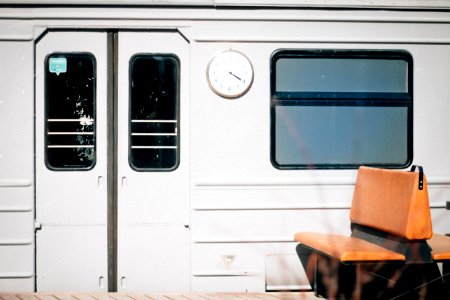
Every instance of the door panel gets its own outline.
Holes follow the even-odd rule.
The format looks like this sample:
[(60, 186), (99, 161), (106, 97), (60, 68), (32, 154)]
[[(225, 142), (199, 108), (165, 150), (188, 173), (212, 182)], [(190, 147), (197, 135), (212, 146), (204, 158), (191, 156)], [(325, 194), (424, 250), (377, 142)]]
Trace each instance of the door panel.
[[(188, 44), (177, 32), (120, 32), (114, 35), (114, 40), (104, 32), (50, 32), (37, 43), (36, 55), (36, 218), (42, 228), (36, 232), (37, 291), (65, 291), (74, 290), (91, 291), (108, 289), (108, 275), (114, 274), (114, 265), (108, 265), (108, 258), (117, 257), (117, 285), (118, 290), (159, 292), (166, 291), (188, 291), (190, 287), (189, 176), (189, 123), (188, 82), (181, 78), (188, 78)], [(107, 67), (115, 70), (117, 81), (117, 101), (107, 100), (107, 88), (113, 90), (114, 81), (108, 82)], [(117, 206), (117, 231), (107, 232), (108, 208), (111, 212)], [(118, 159), (107, 158), (107, 133), (113, 131), (117, 138), (112, 155)], [(116, 122), (107, 120), (107, 105), (118, 105), (108, 109), (115, 112), (117, 128), (107, 128)], [(108, 252), (108, 247), (117, 242), (117, 253)], [(117, 60), (106, 56), (118, 52)], [(108, 205), (108, 199), (118, 199)], [(118, 186), (106, 186), (116, 182)]]
[[(177, 32), (119, 32), (118, 63), (118, 176), (119, 180), (118, 195), (118, 289), (138, 291), (186, 291), (190, 289), (189, 268), (190, 264), (189, 201), (189, 123), (188, 82), (182, 79), (188, 78), (188, 43)], [(139, 156), (141, 160), (146, 158), (163, 161), (159, 164), (150, 162), (137, 163), (133, 155)], [(175, 113), (166, 107), (172, 105), (175, 96), (176, 108)], [(134, 110), (140, 110), (146, 113), (136, 114)], [(139, 151), (147, 151), (141, 154), (135, 154)], [(144, 69), (135, 71), (139, 66)], [(142, 60), (137, 64), (136, 59)], [(149, 98), (144, 101), (141, 97)]]
[(89, 290), (107, 290), (107, 236), (106, 227), (107, 209), (106, 178), (107, 174), (106, 135), (106, 34), (95, 32), (50, 32), (36, 45), (36, 220), (41, 224), (41, 228), (36, 234), (36, 255), (37, 291)]
[(190, 290), (190, 258), (189, 253), (190, 237), (187, 228), (177, 225), (150, 225), (122, 226), (119, 232), (121, 237), (119, 247), (120, 250), (118, 291), (162, 292), (185, 292)]
[(104, 226), (90, 226), (86, 225), (80, 226), (48, 226), (42, 229), (39, 233), (37, 277), (38, 279), (37, 291), (106, 291), (108, 287), (107, 283), (106, 252), (107, 247), (105, 238), (106, 234)]

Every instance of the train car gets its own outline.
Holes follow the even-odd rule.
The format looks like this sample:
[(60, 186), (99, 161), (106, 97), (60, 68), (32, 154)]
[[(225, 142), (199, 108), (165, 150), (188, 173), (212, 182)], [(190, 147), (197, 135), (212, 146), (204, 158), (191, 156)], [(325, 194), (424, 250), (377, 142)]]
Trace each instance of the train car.
[(311, 288), (295, 251), (294, 233), (300, 230), (349, 234), (349, 210), (358, 167), (364, 165), (405, 170), (412, 164), (422, 165), (427, 175), (434, 232), (450, 233), (450, 216), (446, 208), (450, 195), (450, 0), (316, 0), (240, 0), (173, 0), (169, 1), (135, 0), (1, 1), (0, 11), (0, 291), (129, 291), (162, 292), (281, 291)]

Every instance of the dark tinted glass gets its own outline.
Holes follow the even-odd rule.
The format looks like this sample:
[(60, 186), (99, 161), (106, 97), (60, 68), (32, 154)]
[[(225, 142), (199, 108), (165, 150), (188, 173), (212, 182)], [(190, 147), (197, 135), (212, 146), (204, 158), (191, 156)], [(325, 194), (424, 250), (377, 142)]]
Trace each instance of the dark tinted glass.
[(96, 163), (95, 141), (95, 87), (96, 83), (95, 66), (95, 58), (90, 54), (54, 54), (47, 57), (45, 71), (46, 111), (46, 163), (49, 168), (55, 170), (80, 169), (91, 169)]
[(137, 170), (173, 170), (179, 165), (179, 130), (178, 109), (179, 87), (179, 62), (176, 57), (169, 55), (138, 55), (133, 57), (130, 64), (130, 143), (129, 160), (131, 167)]

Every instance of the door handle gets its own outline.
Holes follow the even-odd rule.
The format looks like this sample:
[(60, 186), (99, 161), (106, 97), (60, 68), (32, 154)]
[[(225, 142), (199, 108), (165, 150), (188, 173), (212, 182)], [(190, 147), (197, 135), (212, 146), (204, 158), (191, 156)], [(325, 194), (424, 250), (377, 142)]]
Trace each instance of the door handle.
[(105, 281), (105, 277), (104, 276), (100, 276), (99, 279), (99, 288), (103, 290), (105, 287), (105, 283), (104, 285)]
[(35, 220), (34, 225), (34, 227), (35, 231), (40, 230), (42, 229), (42, 225), (39, 221)]
[(98, 186), (101, 191), (104, 187), (104, 180), (103, 176), (99, 176), (98, 179)]
[(122, 188), (125, 189), (128, 187), (128, 181), (127, 177), (123, 176), (121, 180)]
[(126, 289), (126, 277), (124, 276), (122, 276), (120, 281), (121, 289)]

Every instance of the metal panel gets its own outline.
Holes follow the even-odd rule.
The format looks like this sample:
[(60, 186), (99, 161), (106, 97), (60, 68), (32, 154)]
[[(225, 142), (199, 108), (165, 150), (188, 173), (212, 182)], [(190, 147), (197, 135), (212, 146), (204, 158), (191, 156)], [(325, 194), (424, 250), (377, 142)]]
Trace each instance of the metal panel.
[(118, 265), (118, 291), (129, 291), (174, 292), (190, 291), (190, 254), (189, 247), (190, 241), (189, 230), (178, 224), (121, 226), (119, 222), (119, 250), (118, 254), (119, 258)]
[(34, 210), (33, 205), (34, 199), (33, 192), (34, 188), (33, 145), (34, 136), (33, 131), (33, 43), (17, 42), (7, 42), (1, 41), (0, 46), (0, 92), (0, 150), (0, 291), (32, 291), (34, 287)]
[(358, 7), (389, 8), (394, 8), (399, 7), (412, 8), (444, 9), (450, 6), (447, 0), (430, 0), (426, 1), (420, 0), (406, 0), (402, 1), (394, 0), (379, 0), (375, 3), (369, 0), (317, 0), (313, 1), (307, 0), (281, 0), (277, 1), (269, 0), (197, 0), (192, 1), (184, 0), (162, 0), (158, 1), (150, 0), (131, 1), (117, 0), (68, 0), (64, 1), (58, 0), (42, 0), (38, 1), (28, 0), (2, 0), (0, 3), (11, 4), (38, 4), (55, 5), (68, 4), (72, 5), (76, 4), (85, 5), (127, 5), (170, 6), (190, 5), (191, 6), (266, 6), (277, 7), (341, 7), (354, 8)]
[[(189, 222), (189, 175), (190, 170), (189, 141), (190, 137), (189, 132), (190, 119), (189, 112), (189, 44), (178, 32), (119, 32), (118, 63), (119, 74), (118, 81), (118, 182), (118, 290), (153, 291), (185, 291), (190, 289), (189, 270), (189, 249), (190, 233), (188, 228)], [(128, 156), (129, 83), (128, 72), (130, 60), (136, 54), (172, 54), (178, 57), (180, 64), (180, 161), (180, 165), (172, 171), (135, 171), (130, 166)], [(171, 261), (175, 262), (176, 268), (170, 267)], [(161, 262), (167, 263), (167, 267), (162, 267)], [(163, 253), (171, 253), (167, 258)], [(122, 277), (127, 281), (122, 284)]]
[(87, 225), (75, 226), (71, 225), (47, 226), (43, 225), (43, 229), (37, 233), (37, 291), (107, 291), (107, 273), (106, 266), (107, 262), (106, 251), (107, 247), (106, 242), (106, 231), (104, 226), (91, 226)]
[(297, 255), (275, 254), (266, 256), (266, 291), (297, 290), (307, 290), (311, 288), (308, 281), (304, 270)]
[[(270, 57), (278, 49), (401, 49), (411, 53), (414, 60), (414, 162), (425, 165), (430, 183), (430, 200), (433, 206), (442, 207), (449, 195), (449, 161), (446, 157), (450, 148), (447, 140), (449, 124), (448, 85), (449, 71), (449, 45), (426, 45), (427, 39), (416, 30), (416, 44), (412, 42), (413, 32), (401, 35), (414, 28), (425, 28), (418, 24), (380, 24), (378, 34), (371, 35), (374, 24), (361, 23), (352, 27), (342, 23), (275, 23), (265, 26), (261, 23), (226, 23), (227, 28), (218, 21), (210, 26), (192, 28), (191, 32), (196, 40), (192, 45), (192, 84), (192, 137), (191, 141), (193, 187), (192, 192), (192, 249), (193, 291), (209, 288), (204, 277), (194, 276), (205, 267), (212, 272), (215, 268), (206, 266), (215, 259), (206, 255), (214, 248), (221, 254), (227, 254), (229, 247), (241, 247), (251, 251), (262, 243), (282, 244), (289, 249), (288, 239), (292, 239), (294, 231), (317, 231), (349, 234), (348, 211), (331, 208), (350, 208), (353, 185), (356, 175), (353, 171), (328, 170), (276, 171), (269, 161), (270, 139), (269, 135)], [(249, 57), (255, 69), (255, 79), (252, 87), (246, 95), (238, 99), (231, 101), (218, 97), (208, 88), (204, 74), (209, 61), (216, 53), (231, 48), (241, 51)], [(443, 233), (449, 231), (448, 213), (440, 209), (432, 215), (437, 230)], [(242, 270), (263, 269), (262, 263), (252, 263), (270, 253), (255, 251)], [(222, 289), (251, 285), (251, 277), (240, 277), (239, 283), (222, 280)], [(363, 33), (374, 43), (340, 43), (337, 35), (349, 41), (351, 36), (360, 41), (365, 40)], [(270, 280), (281, 286), (290, 282), (272, 273)], [(433, 33), (447, 39), (445, 24)], [(281, 33), (277, 36), (271, 32), (278, 25)], [(406, 42), (397, 44), (393, 41), (404, 38)], [(245, 37), (252, 37), (247, 43)], [(195, 37), (212, 37), (207, 39)]]
[[(414, 104), (415, 162), (425, 165), (430, 184), (430, 201), (438, 208), (448, 201), (450, 177), (448, 130), (449, 126), (448, 81), (450, 69), (448, 61), (450, 36), (448, 13), (443, 12), (342, 10), (232, 10), (200, 9), (106, 8), (85, 6), (68, 9), (64, 7), (38, 8), (1, 8), (0, 13), (3, 19), (20, 18), (40, 26), (90, 28), (173, 28), (185, 26), (182, 31), (191, 38), (192, 56), (182, 57), (183, 83), (186, 94), (192, 95), (192, 106), (184, 107), (181, 130), (183, 155), (178, 179), (165, 174), (135, 180), (135, 172), (127, 169), (127, 127), (121, 122), (120, 163), (119, 192), (122, 245), (118, 247), (122, 257), (119, 278), (126, 277), (123, 289), (147, 290), (147, 282), (163, 280), (164, 284), (175, 280), (159, 266), (152, 270), (151, 255), (156, 260), (167, 249), (183, 249), (175, 253), (185, 272), (189, 267), (187, 239), (190, 231), (182, 226), (189, 223), (188, 203), (191, 193), (194, 205), (193, 220), (194, 241), (192, 248), (193, 273), (192, 288), (196, 290), (220, 289), (227, 290), (264, 289), (264, 256), (269, 253), (283, 253), (280, 249), (257, 250), (257, 241), (292, 250), (294, 245), (287, 242), (295, 230), (320, 228), (326, 230), (338, 220), (343, 220), (332, 230), (342, 233), (349, 229), (347, 220), (330, 208), (349, 208), (355, 175), (354, 171), (278, 171), (271, 166), (269, 158), (269, 87), (270, 57), (274, 51), (285, 48), (332, 49), (405, 49), (414, 56), (415, 100)], [(20, 109), (27, 118), (32, 118), (32, 95), (28, 89), (21, 96), (21, 79), (26, 78), (26, 87), (32, 87), (32, 63), (27, 61), (25, 70), (16, 68), (22, 58), (32, 57), (32, 46), (15, 48), (21, 43), (1, 43), (1, 102), (5, 94), (11, 99), (27, 100), (3, 111), (4, 103), (0, 103), (1, 136), (3, 140), (11, 131), (10, 122), (27, 128), (24, 136), (15, 135), (8, 144), (1, 144), (0, 173), (4, 171), (9, 174), (0, 180), (0, 211), (9, 214), (1, 220), (14, 230), (0, 229), (4, 237), (0, 247), (28, 247), (27, 231), (32, 229), (32, 188), (32, 151), (22, 154), (20, 145), (32, 146), (32, 123), (11, 117)], [(255, 67), (255, 83), (247, 95), (234, 101), (221, 99), (211, 92), (206, 83), (205, 69), (210, 58), (219, 51), (231, 48), (239, 49), (249, 56)], [(168, 35), (178, 36), (176, 32), (154, 33), (125, 33), (121, 38), (133, 36), (120, 50), (130, 47), (144, 53), (162, 53), (173, 49), (183, 39), (165, 40)], [(0, 274), (0, 289), (31, 289), (33, 273), (22, 269), (22, 262), (11, 265), (1, 259), (23, 253), (3, 250), (0, 257), (1, 266), (17, 268)], [(67, 218), (67, 228), (84, 230), (86, 234), (74, 234), (69, 240), (72, 245), (93, 240), (94, 232), (103, 231), (104, 218), (95, 219), (96, 212), (90, 210), (87, 214), (76, 212), (76, 219)], [(215, 260), (208, 255), (211, 246), (219, 254), (228, 254), (241, 247), (246, 250), (248, 264), (237, 270), (218, 270), (208, 265)], [(27, 28), (11, 24), (1, 32), (3, 39), (30, 39), (30, 33)], [(120, 59), (120, 98), (127, 99), (128, 61), (131, 51)], [(432, 213), (437, 232), (449, 232), (448, 212), (439, 208)], [(448, 1), (387, 1), (378, 4), (430, 6), (448, 5)], [(37, 215), (52, 218), (42, 227), (64, 223), (66, 218), (52, 210), (42, 211)], [(43, 239), (56, 240), (58, 228), (54, 226), (52, 230), (38, 232)], [(368, 1), (325, 1), (333, 5), (365, 5)], [(127, 102), (121, 99), (120, 121), (127, 120)], [(37, 90), (42, 93), (40, 78), (42, 55), (37, 62)], [(42, 97), (37, 94), (37, 127), (42, 126), (40, 114)], [(37, 128), (37, 150), (41, 149), (42, 128)], [(186, 165), (192, 162), (193, 188), (189, 190), (190, 174)], [(41, 172), (37, 171), (38, 181), (45, 177), (50, 181), (59, 182)], [(45, 254), (38, 251), (38, 257), (47, 255), (51, 267), (50, 247)], [(37, 152), (37, 166), (42, 167), (42, 153)], [(248, 4), (271, 4), (262, 0), (244, 2)], [(257, 268), (259, 276), (242, 276)], [(79, 50), (97, 41), (76, 44)], [(169, 181), (181, 182), (182, 189), (175, 188)], [(169, 185), (173, 198), (163, 194)], [(271, 281), (284, 285), (275, 274)], [(66, 42), (53, 41), (64, 50)], [(223, 6), (235, 1), (215, 1)], [(90, 4), (107, 3), (102, 0), (92, 0)], [(65, 173), (63, 178), (73, 182), (72, 177)], [(144, 263), (138, 264), (140, 255), (144, 255)], [(42, 195), (38, 186), (38, 206)], [(193, 68), (188, 70), (187, 64), (191, 59)], [(150, 246), (155, 241), (159, 241), (156, 249)], [(167, 202), (157, 202), (158, 195)], [(194, 132), (189, 138), (190, 123)], [(74, 186), (69, 193), (78, 193)], [(187, 287), (184, 278), (180, 286)], [(278, 2), (288, 6), (290, 1)], [(54, 270), (62, 272), (56, 264)], [(26, 55), (20, 56), (25, 47)], [(268, 235), (261, 237), (261, 230)], [(155, 191), (151, 183), (159, 187)], [(97, 253), (98, 248), (88, 250)], [(114, 5), (118, 1), (107, 1)]]
[(332, 209), (322, 210), (318, 209), (316, 210), (267, 210), (261, 211), (257, 210), (213, 211), (202, 211), (193, 213), (193, 230), (192, 241), (195, 243), (235, 243), (239, 242), (243, 243), (250, 242), (292, 242), (296, 232), (301, 231), (313, 231), (333, 233), (350, 234), (349, 209)]
[[(50, 32), (37, 44), (36, 59), (36, 218), (43, 228), (36, 233), (37, 291), (89, 290), (107, 290), (107, 247), (106, 216), (107, 212), (106, 197), (106, 55), (106, 34), (95, 32)], [(46, 56), (54, 52), (65, 53), (91, 53), (96, 59), (96, 124), (97, 138), (96, 142), (97, 156), (96, 164), (93, 169), (80, 171), (67, 170), (55, 171), (48, 169), (45, 163), (45, 100), (44, 80)]]
[(30, 26), (30, 24), (24, 24), (20, 22), (16, 22), (12, 23), (9, 21), (4, 21), (0, 22), (0, 40), (10, 40), (8, 41), (18, 40), (31, 41), (33, 37), (33, 26)]

